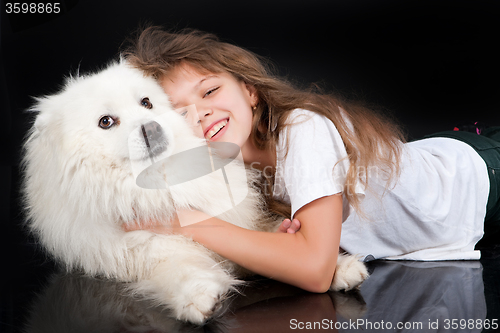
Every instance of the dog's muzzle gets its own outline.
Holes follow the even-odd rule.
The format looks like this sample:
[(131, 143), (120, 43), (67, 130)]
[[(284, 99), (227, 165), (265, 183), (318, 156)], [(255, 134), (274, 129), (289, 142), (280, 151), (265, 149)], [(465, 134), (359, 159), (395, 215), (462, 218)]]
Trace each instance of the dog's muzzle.
[(160, 124), (155, 121), (151, 121), (141, 126), (142, 136), (146, 145), (152, 164), (155, 160), (155, 156), (162, 153), (167, 149), (168, 145), (168, 140)]

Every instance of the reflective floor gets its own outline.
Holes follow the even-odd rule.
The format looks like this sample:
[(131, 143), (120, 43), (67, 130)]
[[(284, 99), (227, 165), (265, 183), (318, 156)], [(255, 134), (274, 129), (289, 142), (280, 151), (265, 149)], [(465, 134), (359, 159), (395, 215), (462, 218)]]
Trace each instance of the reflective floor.
[(140, 332), (149, 333), (172, 332), (287, 332), (291, 331), (386, 332), (475, 332), (500, 330), (500, 246), (493, 245), (482, 251), (482, 259), (478, 261), (417, 262), (399, 261), (375, 261), (368, 263), (371, 275), (357, 292), (332, 292), (324, 294), (312, 294), (286, 285), (262, 278), (254, 278), (240, 295), (235, 295), (225, 302), (223, 314), (201, 327), (194, 326), (174, 320), (166, 310), (149, 302), (129, 296), (125, 289), (126, 285), (106, 280), (93, 279), (75, 274), (60, 274), (52, 263), (35, 254), (26, 262), (17, 265), (17, 270), (11, 279), (2, 285), (0, 332), (121, 332)]

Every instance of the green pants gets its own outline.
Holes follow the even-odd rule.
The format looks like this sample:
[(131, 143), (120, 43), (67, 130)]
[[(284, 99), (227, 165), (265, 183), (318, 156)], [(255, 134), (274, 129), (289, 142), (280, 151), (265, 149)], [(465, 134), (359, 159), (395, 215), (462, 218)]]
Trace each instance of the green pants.
[(490, 190), (487, 205), (487, 210), (485, 218), (485, 229), (492, 227), (500, 227), (500, 127), (492, 127), (486, 129), (479, 135), (470, 132), (458, 131), (449, 131), (441, 132), (426, 136), (425, 138), (438, 137), (446, 137), (456, 139), (469, 144), (483, 159), (487, 166), (490, 185)]

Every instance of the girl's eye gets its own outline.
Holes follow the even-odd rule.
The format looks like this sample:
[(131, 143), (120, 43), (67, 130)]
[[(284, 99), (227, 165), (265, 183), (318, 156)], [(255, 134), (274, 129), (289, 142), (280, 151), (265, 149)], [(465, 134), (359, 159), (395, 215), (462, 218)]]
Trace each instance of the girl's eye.
[(99, 120), (99, 127), (103, 129), (108, 129), (112, 127), (112, 126), (116, 124), (116, 122), (114, 118), (108, 115), (104, 115), (106, 116), (102, 116)]
[(204, 96), (205, 97), (209, 96), (211, 94), (220, 88), (221, 87), (216, 87), (214, 88), (213, 88), (207, 91)]
[(146, 97), (141, 100), (141, 105), (146, 108), (148, 109), (152, 109), (153, 106), (148, 97)]
[(187, 110), (183, 110), (180, 114), (180, 115), (185, 117), (187, 115), (188, 111)]

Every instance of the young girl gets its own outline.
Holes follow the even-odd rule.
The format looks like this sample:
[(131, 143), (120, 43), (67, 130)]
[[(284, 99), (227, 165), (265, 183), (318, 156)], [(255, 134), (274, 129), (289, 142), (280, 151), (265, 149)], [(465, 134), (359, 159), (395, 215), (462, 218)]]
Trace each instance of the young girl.
[[(243, 229), (199, 212), (181, 212), (183, 219), (198, 221), (197, 226), (218, 226), (210, 228), (183, 227), (172, 229), (161, 228), (161, 222), (148, 227), (157, 232), (175, 232), (191, 237), (208, 248), (256, 273), (315, 292), (325, 292), (330, 286), (335, 269), (339, 246), (350, 253), (372, 258), (423, 260), (478, 259), (480, 254), (473, 247), (483, 235), (484, 220), (499, 220), (498, 175), (500, 164), (500, 142), (476, 134), (459, 132), (444, 133), (437, 137), (405, 144), (401, 130), (388, 119), (357, 104), (343, 102), (331, 96), (296, 89), (270, 73), (263, 60), (249, 51), (220, 41), (213, 35), (197, 31), (171, 33), (152, 27), (143, 31), (126, 54), (127, 60), (158, 80), (176, 108), (195, 104), (205, 137), (208, 141), (233, 142), (240, 146), (244, 162), (263, 171), (268, 189), (266, 193), (269, 208), (291, 217), (294, 221), (286, 220), (280, 228), (281, 233), (265, 233)], [(491, 130), (490, 134), (500, 136), (500, 131)]]

